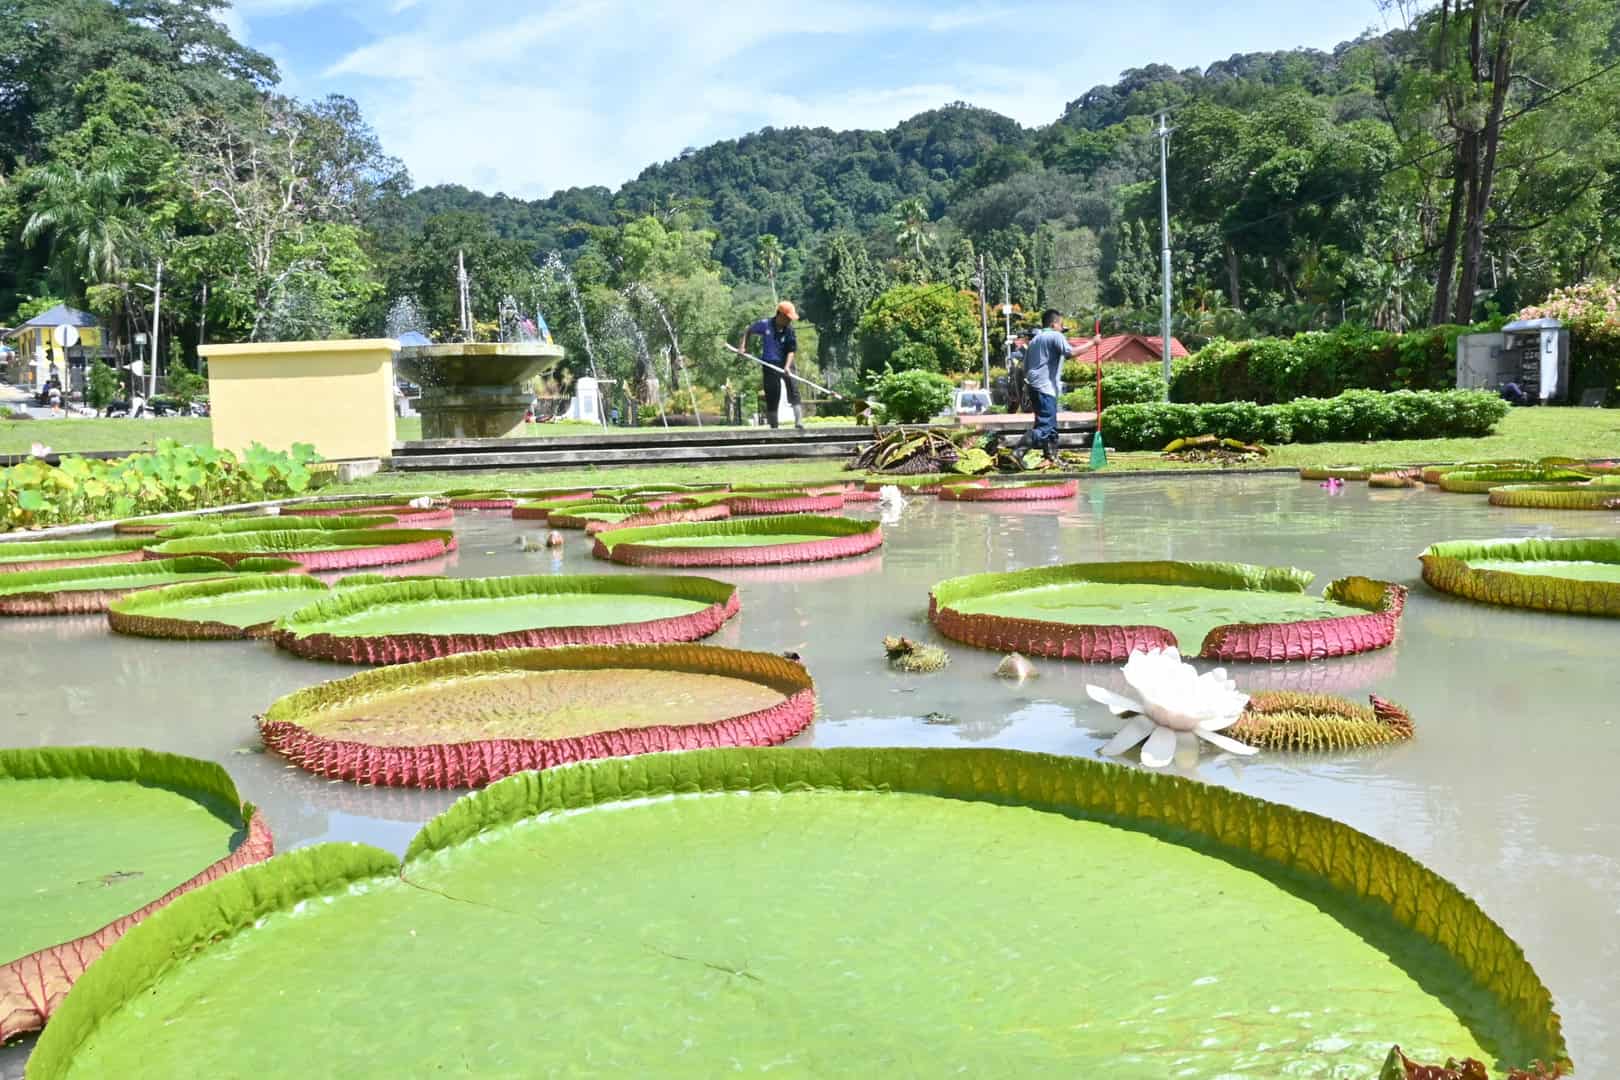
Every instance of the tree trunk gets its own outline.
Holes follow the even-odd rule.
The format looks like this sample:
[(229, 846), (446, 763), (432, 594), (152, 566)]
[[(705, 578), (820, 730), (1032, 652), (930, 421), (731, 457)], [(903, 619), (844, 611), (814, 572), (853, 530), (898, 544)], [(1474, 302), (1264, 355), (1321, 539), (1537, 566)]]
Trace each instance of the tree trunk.
[[(1514, 26), (1525, 5), (1521, 2), (1503, 4), (1490, 71), (1492, 87), (1489, 111), (1482, 132), (1474, 137), (1475, 166), (1467, 206), (1462, 267), (1457, 289), (1456, 317), (1461, 321), (1471, 321), (1481, 262), (1506, 98), (1510, 82)], [(1470, 55), (1477, 79), (1482, 57), (1479, 4), (1476, 0), (1475, 17), (1470, 44)]]
[(1238, 255), (1230, 239), (1225, 239), (1224, 248), (1228, 283), (1229, 297), (1232, 308), (1239, 313), (1243, 311), (1241, 296), (1240, 271), (1240, 261)]
[(1466, 136), (1458, 145), (1454, 159), (1454, 175), (1444, 234), (1437, 266), (1437, 276), (1434, 299), (1430, 320), (1430, 325), (1441, 325), (1450, 321), (1453, 282), (1457, 257), (1459, 238), (1463, 217), (1463, 199), (1467, 182), (1465, 144), (1471, 140)]

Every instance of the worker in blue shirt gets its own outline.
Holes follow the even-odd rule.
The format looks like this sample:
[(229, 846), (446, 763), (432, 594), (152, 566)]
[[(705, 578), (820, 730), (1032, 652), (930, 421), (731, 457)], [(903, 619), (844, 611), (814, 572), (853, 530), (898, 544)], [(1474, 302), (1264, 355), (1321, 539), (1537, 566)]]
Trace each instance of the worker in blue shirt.
[(1071, 356), (1073, 351), (1064, 334), (1061, 312), (1049, 308), (1042, 315), (1042, 328), (1029, 343), (1025, 351), (1024, 375), (1027, 388), (1034, 403), (1035, 424), (1014, 447), (1018, 451), (1040, 448), (1051, 461), (1058, 457), (1057, 394), (1063, 361)]
[(739, 350), (748, 355), (751, 338), (758, 335), (763, 341), (761, 358), (766, 366), (762, 366), (767, 421), (772, 429), (778, 428), (778, 410), (784, 389), (793, 414), (795, 427), (802, 431), (804, 427), (800, 395), (796, 379), (789, 377), (782, 372), (793, 373), (798, 342), (792, 325), (800, 318), (792, 302), (784, 301), (779, 304), (774, 316), (756, 321), (745, 330)]

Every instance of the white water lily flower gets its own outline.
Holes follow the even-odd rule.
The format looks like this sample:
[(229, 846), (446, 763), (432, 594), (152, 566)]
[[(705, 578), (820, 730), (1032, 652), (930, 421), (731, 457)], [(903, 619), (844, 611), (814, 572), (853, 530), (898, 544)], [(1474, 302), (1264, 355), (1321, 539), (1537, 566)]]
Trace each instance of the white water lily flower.
[(53, 453), (52, 447), (38, 442), (34, 442), (31, 447), (31, 456), (37, 459), (45, 459)]
[(408, 505), (414, 509), (427, 509), (432, 507), (433, 501), (432, 496), (423, 496), (409, 501)]
[(1184, 663), (1176, 647), (1133, 652), (1124, 668), (1124, 677), (1136, 695), (1132, 698), (1088, 683), (1085, 690), (1092, 699), (1108, 706), (1115, 715), (1134, 714), (1100, 753), (1116, 756), (1145, 741), (1140, 755), (1143, 764), (1153, 767), (1166, 766), (1178, 755), (1196, 757), (1199, 738), (1233, 754), (1253, 755), (1257, 749), (1218, 733), (1236, 723), (1249, 701), (1226, 676), (1225, 668), (1199, 675), (1193, 665)]

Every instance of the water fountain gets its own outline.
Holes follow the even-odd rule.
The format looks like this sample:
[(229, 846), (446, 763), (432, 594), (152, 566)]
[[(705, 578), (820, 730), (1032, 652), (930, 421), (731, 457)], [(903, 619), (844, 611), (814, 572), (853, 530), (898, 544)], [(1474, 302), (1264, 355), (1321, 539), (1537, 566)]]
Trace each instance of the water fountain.
[(418, 409), (422, 414), (423, 439), (502, 438), (519, 435), (532, 399), (531, 380), (554, 369), (565, 353), (561, 347), (538, 339), (491, 342), (474, 342), (468, 272), (458, 256), (458, 277), (462, 341), (402, 347), (395, 364), (400, 372), (423, 387)]
[(643, 282), (634, 282), (623, 291), (627, 298), (652, 308), (658, 315), (670, 340), (669, 365), (672, 381), (679, 377), (684, 379), (685, 388), (691, 400), (694, 418), (698, 428), (703, 426), (700, 408), (690, 377), (683, 362), (677, 332), (667, 310), (652, 289)]
[(669, 426), (662, 400), (660, 381), (644, 334), (627, 306), (614, 307), (608, 319), (608, 331), (628, 342), (634, 351), (635, 365), (631, 396), (633, 406), (639, 405), (644, 392), (656, 407), (665, 428)]
[(600, 377), (584, 307), (572, 274), (556, 252), (547, 253), (542, 263), (542, 273), (548, 277), (559, 281), (563, 284), (575, 313), (593, 384), (590, 397), (595, 403), (593, 418), (599, 420), (603, 427), (607, 428), (607, 418), (601, 395)]

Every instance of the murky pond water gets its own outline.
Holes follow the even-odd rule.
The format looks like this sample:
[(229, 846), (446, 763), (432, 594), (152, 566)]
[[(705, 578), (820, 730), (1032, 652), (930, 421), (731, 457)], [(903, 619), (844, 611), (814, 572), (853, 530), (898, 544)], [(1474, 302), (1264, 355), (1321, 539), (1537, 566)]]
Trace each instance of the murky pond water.
[[(925, 620), (928, 588), (945, 576), (1065, 562), (1110, 559), (1213, 559), (1297, 566), (1319, 574), (1317, 589), (1335, 576), (1358, 574), (1404, 582), (1413, 592), (1396, 646), (1381, 653), (1320, 663), (1232, 669), (1241, 687), (1315, 689), (1361, 697), (1374, 690), (1411, 708), (1419, 729), (1414, 743), (1374, 752), (1312, 756), (1269, 753), (1241, 761), (1207, 755), (1192, 773), (1201, 779), (1335, 817), (1401, 848), (1460, 885), (1520, 943), (1554, 994), (1580, 1076), (1603, 1077), (1620, 1072), (1620, 636), (1620, 622), (1489, 608), (1434, 593), (1419, 581), (1417, 554), (1434, 540), (1519, 536), (1620, 535), (1620, 514), (1493, 509), (1480, 497), (1347, 486), (1339, 495), (1288, 478), (1103, 479), (1084, 484), (1077, 500), (1019, 507), (914, 499), (880, 553), (830, 564), (718, 572), (743, 587), (743, 613), (710, 641), (731, 647), (800, 651), (817, 681), (821, 716), (798, 744), (993, 746), (1092, 756), (1118, 724), (1082, 690), (1087, 681), (1113, 681), (1114, 670), (1037, 660), (1040, 677), (1018, 687), (992, 677), (998, 656), (950, 643), (953, 665), (938, 676), (901, 676), (888, 671), (879, 641), (888, 632), (936, 639)], [(261, 643), (170, 643), (112, 636), (101, 618), (0, 619), (0, 647), (10, 679), (0, 714), (0, 745), (137, 745), (220, 760), (269, 819), (280, 849), (331, 840), (359, 840), (401, 852), (421, 823), (448, 805), (457, 794), (364, 789), (312, 777), (261, 751), (252, 718), (277, 696), (353, 670), (301, 661)], [(516, 550), (517, 526), (502, 513), (468, 513), (457, 518), (461, 551), (442, 564), (420, 564), (407, 570), (469, 576), (558, 572), (633, 572), (591, 559), (589, 542), (574, 532), (562, 556)], [(27, 1046), (0, 1050), (0, 1077), (20, 1075)]]

